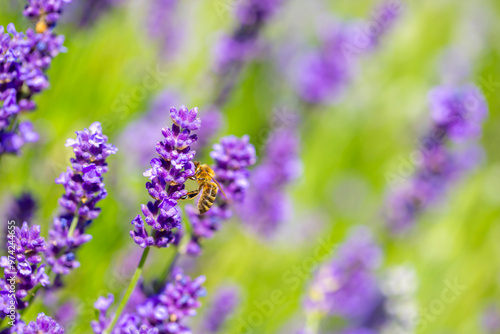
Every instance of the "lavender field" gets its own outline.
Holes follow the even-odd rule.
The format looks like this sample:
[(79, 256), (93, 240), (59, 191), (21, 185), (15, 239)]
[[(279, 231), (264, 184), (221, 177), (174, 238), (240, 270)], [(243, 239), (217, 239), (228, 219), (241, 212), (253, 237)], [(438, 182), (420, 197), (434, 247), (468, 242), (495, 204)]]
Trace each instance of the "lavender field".
[(0, 333), (193, 334), (491, 334), (500, 333), (500, 79), (500, 2), (493, 0), (382, 0), (338, 1), (316, 0), (0, 0), (0, 249)]

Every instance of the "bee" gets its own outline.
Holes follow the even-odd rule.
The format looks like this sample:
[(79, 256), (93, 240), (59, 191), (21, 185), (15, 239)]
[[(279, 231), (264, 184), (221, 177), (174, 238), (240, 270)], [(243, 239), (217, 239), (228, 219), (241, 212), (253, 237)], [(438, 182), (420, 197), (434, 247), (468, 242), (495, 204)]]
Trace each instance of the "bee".
[(36, 24), (35, 29), (37, 33), (44, 33), (48, 28), (48, 26), (44, 19), (40, 19)]
[(193, 191), (189, 191), (185, 196), (181, 197), (181, 200), (186, 200), (195, 198), (199, 193), (200, 195), (197, 206), (200, 214), (206, 213), (212, 206), (216, 199), (216, 197), (219, 191), (220, 190), (225, 198), (227, 198), (222, 188), (215, 178), (215, 173), (210, 167), (205, 164), (201, 165), (199, 161), (194, 162), (195, 166), (195, 174), (189, 178), (198, 182), (199, 188)]

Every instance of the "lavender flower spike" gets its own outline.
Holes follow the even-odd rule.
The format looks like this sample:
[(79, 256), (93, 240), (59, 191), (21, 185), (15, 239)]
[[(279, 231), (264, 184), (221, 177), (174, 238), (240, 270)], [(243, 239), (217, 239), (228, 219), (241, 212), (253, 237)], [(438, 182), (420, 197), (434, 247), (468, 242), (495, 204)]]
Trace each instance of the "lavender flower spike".
[(229, 286), (231, 287), (224, 287), (219, 289), (213, 299), (211, 307), (205, 317), (204, 322), (204, 333), (217, 333), (223, 328), (224, 324), (234, 310), (238, 304), (239, 300), (238, 291), (236, 288)]
[(13, 24), (9, 24), (6, 29), (0, 25), (0, 154), (19, 154), (21, 148), (25, 143), (38, 141), (38, 134), (34, 131), (32, 123), (26, 121), (17, 122), (19, 115), (23, 112), (34, 110), (36, 106), (33, 101), (33, 97), (48, 87), (49, 83), (45, 71), (49, 68), (53, 58), (64, 50), (63, 45), (64, 37), (54, 34), (51, 29), (59, 18), (63, 2), (69, 2), (69, 0), (30, 0), (23, 14), (36, 22), (36, 31), (29, 29), (25, 33), (17, 32)]
[(282, 222), (287, 219), (287, 212), (292, 212), (290, 202), (286, 194), (286, 187), (300, 176), (302, 169), (301, 162), (299, 156), (299, 139), (295, 131), (288, 129), (275, 132), (271, 135), (266, 145), (265, 154), (261, 162), (252, 173), (248, 195), (243, 203), (238, 206), (238, 212), (240, 216), (249, 228), (263, 236), (270, 237), (274, 235)]
[[(189, 318), (196, 315), (198, 309), (201, 305), (199, 298), (206, 296), (206, 291), (202, 286), (205, 280), (204, 276), (193, 279), (183, 273), (179, 268), (174, 268), (170, 279), (160, 293), (147, 296), (144, 301), (135, 307), (135, 311), (121, 316), (112, 332), (114, 334), (126, 334), (130, 333), (151, 334), (187, 334), (191, 332), (184, 322)], [(106, 313), (112, 301), (112, 295), (107, 298), (100, 297), (98, 301), (95, 305), (99, 312), (99, 321), (93, 321), (92, 326), (95, 334), (102, 334), (110, 322), (106, 317)]]
[(45, 273), (45, 264), (41, 264), (42, 260), (41, 254), (45, 251), (46, 247), (44, 238), (40, 236), (40, 225), (35, 225), (30, 228), (25, 221), (21, 228), (15, 226), (13, 235), (10, 231), (15, 225), (9, 223), (9, 230), (7, 246), (9, 256), (2, 256), (0, 259), (0, 267), (4, 268), (4, 278), (0, 279), (0, 295), (3, 302), (0, 312), (0, 318), (5, 318), (10, 312), (9, 307), (10, 303), (9, 286), (15, 283), (15, 297), (17, 301), (16, 310), (21, 310), (25, 308), (29, 305), (26, 299), (30, 291), (34, 289), (36, 285), (48, 286), (50, 282), (48, 277)]
[(217, 201), (207, 213), (200, 215), (192, 205), (186, 205), (186, 212), (193, 229), (187, 252), (192, 255), (199, 255), (201, 251), (201, 240), (213, 237), (214, 232), (220, 228), (221, 223), (229, 219), (232, 215), (231, 205), (234, 203), (240, 203), (244, 200), (249, 184), (250, 171), (247, 169), (256, 162), (255, 148), (249, 141), (248, 135), (241, 138), (233, 136), (228, 136), (221, 139), (220, 144), (215, 144), (210, 155), (214, 159), (215, 163), (211, 168), (214, 170), (216, 179), (221, 185), (228, 199), (219, 194)]
[[(483, 154), (482, 150), (474, 141), (481, 133), (483, 123), (487, 115), (487, 105), (485, 99), (476, 86), (469, 85), (459, 87), (441, 86), (433, 89), (429, 95), (431, 114), (433, 123), (429, 131), (421, 140), (420, 150), (421, 148), (422, 161), (413, 176), (405, 183), (392, 190), (389, 194), (386, 201), (386, 219), (389, 226), (393, 231), (399, 233), (404, 232), (413, 226), (418, 215), (440, 200), (455, 180), (459, 179), (481, 161)], [(460, 149), (454, 148), (453, 143), (461, 145)]]
[(62, 8), (65, 3), (70, 3), (72, 0), (28, 0), (28, 4), (24, 11), (24, 15), (29, 18), (34, 19), (37, 23), (37, 32), (42, 33), (49, 27), (53, 27), (60, 18), (60, 14), (62, 13)]
[[(227, 74), (234, 70), (239, 70), (244, 62), (257, 57), (262, 49), (259, 39), (259, 35), (264, 25), (266, 25), (275, 14), (283, 0), (246, 0), (237, 3), (236, 10), (236, 16), (238, 20), (238, 24), (231, 35), (225, 35), (220, 38), (214, 50), (215, 56), (215, 70), (221, 74)], [(228, 93), (226, 90), (231, 90), (232, 82), (230, 81), (224, 89), (216, 104), (218, 106), (222, 105), (226, 98)]]
[(54, 320), (50, 317), (45, 315), (44, 313), (40, 313), (37, 317), (36, 321), (30, 323), (22, 328), (21, 334), (61, 334), (65, 333), (65, 329), (61, 326)]
[(322, 314), (337, 315), (353, 320), (365, 318), (380, 297), (374, 270), (381, 264), (381, 250), (374, 242), (370, 232), (366, 229), (355, 229), (351, 234), (348, 240), (339, 248), (336, 258), (322, 266), (316, 274), (310, 289), (310, 294), (306, 302), (306, 308), (311, 312), (318, 312)]
[(197, 140), (197, 136), (191, 132), (199, 129), (202, 121), (197, 117), (198, 109), (194, 108), (189, 110), (184, 106), (178, 109), (170, 108), (170, 116), (174, 123), (171, 128), (163, 128), (162, 133), (165, 139), (157, 143), (156, 148), (159, 157), (151, 159), (151, 167), (143, 175), (151, 180), (146, 183), (146, 188), (153, 199), (141, 208), (144, 215), (146, 224), (152, 227), (152, 234), (148, 233), (143, 219), (139, 214), (132, 222), (135, 229), (129, 232), (136, 244), (143, 248), (151, 246), (162, 247), (167, 247), (174, 239), (173, 229), (179, 228), (181, 220), (177, 202), (181, 197), (187, 194), (184, 184), (195, 172), (195, 167), (192, 161), (196, 152), (190, 148)]
[(90, 223), (99, 216), (100, 210), (96, 205), (101, 200), (105, 198), (107, 194), (103, 180), (103, 176), (108, 170), (106, 159), (117, 152), (117, 148), (111, 144), (107, 143), (107, 136), (103, 135), (100, 122), (94, 122), (89, 128), (82, 131), (77, 131), (77, 139), (67, 139), (66, 146), (72, 147), (76, 157), (71, 158), (72, 168), (69, 168), (56, 179), (56, 183), (64, 186), (65, 192), (59, 201), (61, 212), (59, 216), (55, 218), (52, 228), (49, 232), (49, 246), (46, 252), (47, 262), (57, 274), (67, 274), (73, 269), (77, 268), (79, 264), (75, 259), (75, 252), (81, 245), (90, 241), (92, 236), (84, 234)]

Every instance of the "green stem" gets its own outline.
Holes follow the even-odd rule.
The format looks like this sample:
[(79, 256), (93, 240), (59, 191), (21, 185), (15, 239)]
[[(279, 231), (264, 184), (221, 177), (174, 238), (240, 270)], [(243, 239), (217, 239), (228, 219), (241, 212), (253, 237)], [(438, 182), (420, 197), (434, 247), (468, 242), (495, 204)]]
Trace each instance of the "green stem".
[(118, 320), (120, 316), (127, 304), (129, 299), (135, 288), (139, 280), (142, 275), (144, 265), (148, 256), (150, 248), (148, 247), (144, 249), (144, 250), (138, 266), (134, 273), (134, 274), (131, 280), (124, 296), (119, 305), (111, 323), (107, 330), (103, 333), (106, 334), (111, 333)]
[(306, 315), (306, 333), (309, 334), (314, 334), (318, 333), (319, 325), (321, 320), (321, 316), (317, 313), (314, 313)]
[(75, 232), (78, 221), (79, 216), (75, 214), (72, 220), (68, 234), (68, 237), (73, 237), (74, 232)]

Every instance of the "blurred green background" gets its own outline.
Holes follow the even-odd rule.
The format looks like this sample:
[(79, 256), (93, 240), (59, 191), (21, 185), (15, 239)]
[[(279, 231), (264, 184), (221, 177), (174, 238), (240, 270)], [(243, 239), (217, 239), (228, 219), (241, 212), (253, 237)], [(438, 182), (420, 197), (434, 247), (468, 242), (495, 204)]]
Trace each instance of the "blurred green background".
[[(303, 321), (301, 308), (302, 288), (293, 290), (283, 281), (283, 275), (296, 266), (303, 266), (323, 237), (332, 235), (328, 244), (333, 247), (344, 239), (349, 228), (359, 223), (374, 229), (385, 252), (384, 265), (408, 264), (415, 267), (419, 280), (418, 298), (419, 310), (424, 312), (435, 298), (439, 298), (446, 282), (457, 280), (468, 288), (431, 321), (421, 333), (481, 333), (480, 314), (489, 303), (500, 298), (500, 155), (498, 149), (500, 141), (500, 22), (500, 1), (410, 0), (402, 16), (376, 52), (363, 58), (356, 77), (340, 104), (303, 110), (301, 153), (305, 174), (289, 188), (294, 200), (294, 218), (283, 226), (276, 239), (266, 240), (253, 236), (236, 219), (226, 223), (213, 239), (206, 242), (202, 257), (185, 263), (191, 275), (206, 275), (209, 297), (221, 284), (236, 283), (242, 288), (243, 302), (225, 329), (227, 333), (238, 333), (239, 322), (258, 309), (255, 304), (269, 299), (273, 290), (280, 289), (285, 293), (285, 301), (265, 317), (264, 323), (254, 333), (278, 333), (290, 322), (299, 324)], [(36, 98), (38, 110), (24, 117), (33, 121), (41, 136), (39, 144), (26, 146), (21, 157), (2, 157), (0, 169), (0, 195), (5, 199), (24, 190), (33, 191), (40, 205), (34, 223), (41, 224), (45, 235), (57, 208), (57, 200), (64, 190), (53, 181), (68, 165), (72, 152), (64, 146), (65, 140), (95, 121), (103, 121), (103, 130), (114, 144), (124, 127), (147, 111), (152, 98), (164, 88), (176, 89), (185, 98), (176, 104), (202, 107), (209, 104), (212, 92), (212, 46), (219, 31), (230, 31), (234, 22), (231, 13), (219, 10), (220, 0), (190, 0), (182, 2), (176, 16), (180, 28), (185, 29), (180, 49), (174, 57), (158, 56), (158, 46), (149, 39), (146, 27), (148, 1), (121, 4), (102, 16), (88, 29), (77, 28), (69, 19), (55, 30), (65, 35), (68, 52), (57, 57), (48, 73), (52, 87)], [(450, 46), (457, 46), (460, 53), (473, 55), (471, 80), (480, 86), (487, 97), (490, 112), (481, 141), (488, 158), (473, 174), (454, 186), (443, 203), (420, 218), (414, 233), (403, 239), (391, 239), (384, 228), (380, 210), (388, 187), (386, 174), (397, 170), (402, 159), (407, 159), (429, 122), (426, 93), (434, 86), (443, 83), (441, 55)], [(132, 171), (126, 167), (129, 158), (123, 149), (110, 159), (110, 171), (105, 177), (109, 196), (101, 203), (102, 213), (89, 231), (94, 239), (77, 254), (82, 266), (67, 277), (62, 299), (76, 301), (78, 315), (67, 333), (91, 333), (89, 321), (94, 318), (93, 304), (98, 297), (112, 291), (116, 296), (126, 288), (131, 258), (136, 248), (129, 236), (130, 222), (148, 199), (141, 170)], [(259, 149), (258, 132), (266, 126), (276, 105), (294, 109), (292, 93), (276, 66), (276, 58), (250, 63), (244, 70), (224, 112), (227, 124), (222, 134), (249, 135)], [(286, 46), (285, 35), (312, 28), (317, 17), (313, 1), (285, 1), (285, 9), (264, 31), (274, 50)], [(116, 99), (133, 93), (151, 69), (157, 67), (166, 73), (164, 82), (155, 90), (149, 90), (123, 113), (116, 113)], [(344, 19), (365, 19), (377, 2), (339, 0), (324, 3), (332, 14)], [(31, 25), (17, 11), (24, 1), (0, 0), (0, 25), (15, 23), (19, 31)], [(148, 261), (144, 279), (151, 280), (167, 265), (174, 249), (154, 249)], [(27, 316), (32, 319), (41, 310), (51, 311), (39, 301)], [(304, 278), (299, 281), (304, 288), (308, 280)], [(307, 267), (305, 278), (314, 270)]]

